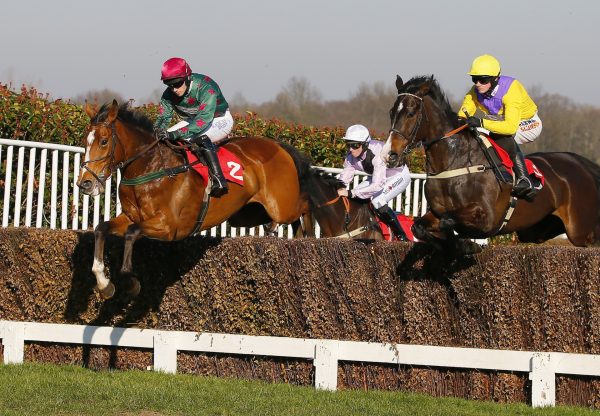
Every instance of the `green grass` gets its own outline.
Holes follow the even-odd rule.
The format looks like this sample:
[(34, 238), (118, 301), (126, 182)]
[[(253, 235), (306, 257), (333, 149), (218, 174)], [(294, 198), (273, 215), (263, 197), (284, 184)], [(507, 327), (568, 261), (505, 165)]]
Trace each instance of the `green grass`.
[(152, 372), (130, 371), (99, 372), (73, 366), (60, 366), (44, 364), (25, 364), (21, 365), (0, 365), (0, 415), (143, 415), (147, 416), (168, 415), (309, 415), (313, 416), (352, 415), (576, 415), (595, 414), (592, 410), (562, 407), (542, 409), (532, 409), (524, 404), (506, 405), (449, 398), (433, 398), (428, 396), (395, 392), (374, 392), (352, 391), (325, 392), (306, 387), (187, 375), (170, 375)]

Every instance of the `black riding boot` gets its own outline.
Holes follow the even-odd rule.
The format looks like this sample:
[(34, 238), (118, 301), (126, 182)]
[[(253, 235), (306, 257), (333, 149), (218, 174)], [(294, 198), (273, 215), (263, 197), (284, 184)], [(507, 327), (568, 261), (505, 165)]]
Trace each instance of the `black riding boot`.
[(384, 206), (375, 210), (377, 215), (385, 224), (389, 226), (391, 231), (395, 237), (399, 241), (409, 241), (401, 226), (396, 214), (388, 205), (384, 205)]
[(216, 148), (208, 136), (204, 135), (193, 137), (190, 141), (193, 143), (200, 145), (200, 150), (206, 163), (207, 163), (211, 176), (212, 181), (211, 188), (211, 196), (219, 197), (228, 192), (228, 186), (216, 154)]
[(517, 150), (513, 159), (513, 167), (516, 179), (516, 183), (513, 188), (512, 193), (516, 197), (525, 199), (531, 202), (535, 197), (536, 193), (533, 188), (531, 181), (527, 172), (525, 159), (523, 154), (517, 144)]

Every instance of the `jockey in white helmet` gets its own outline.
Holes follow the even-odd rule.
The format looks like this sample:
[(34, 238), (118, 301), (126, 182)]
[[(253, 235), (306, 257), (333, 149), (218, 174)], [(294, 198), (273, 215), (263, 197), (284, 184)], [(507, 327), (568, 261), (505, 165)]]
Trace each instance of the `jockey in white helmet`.
[(394, 168), (387, 168), (385, 162), (380, 156), (384, 143), (378, 140), (372, 139), (368, 130), (364, 125), (357, 124), (349, 127), (344, 137), (348, 147), (348, 152), (339, 179), (347, 185), (352, 181), (356, 171), (362, 171), (371, 175), (369, 179), (362, 182), (350, 192), (345, 187), (338, 190), (339, 195), (363, 199), (370, 199), (373, 206), (379, 218), (389, 226), (396, 239), (403, 241), (408, 240), (402, 228), (394, 211), (389, 207), (388, 202), (404, 191), (410, 183), (410, 173), (408, 167), (405, 165)]

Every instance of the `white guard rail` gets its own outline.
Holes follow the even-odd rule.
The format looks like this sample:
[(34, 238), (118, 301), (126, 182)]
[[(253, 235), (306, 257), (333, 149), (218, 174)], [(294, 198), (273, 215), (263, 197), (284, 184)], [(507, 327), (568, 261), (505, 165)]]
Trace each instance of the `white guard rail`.
[[(3, 227), (20, 226), (57, 229), (91, 230), (101, 221), (108, 220), (122, 212), (117, 192), (120, 174), (107, 181), (104, 194), (93, 198), (80, 193), (76, 184), (85, 148), (79, 147), (19, 140), (0, 139), (0, 187), (3, 191), (3, 197), (0, 201)], [(390, 203), (392, 208), (407, 215), (420, 216), (426, 212), (426, 204), (423, 187), (425, 174), (413, 174), (411, 184), (404, 193)], [(203, 235), (223, 236), (265, 235), (263, 227), (247, 228), (235, 228), (225, 223), (202, 232)], [(277, 230), (280, 237), (292, 237), (292, 227), (283, 225)], [(320, 168), (332, 174), (338, 174), (342, 169), (328, 168)], [(355, 176), (355, 185), (365, 178), (366, 174)]]
[(584, 354), (499, 350), (347, 341), (225, 334), (73, 325), (7, 321), (0, 321), (0, 336), (4, 349), (3, 364), (16, 364), (24, 362), (24, 342), (41, 342), (142, 348), (153, 349), (153, 370), (171, 373), (177, 372), (177, 352), (181, 351), (297, 358), (312, 360), (315, 368), (315, 388), (336, 391), (338, 361), (347, 361), (435, 367), (521, 372), (528, 373), (532, 384), (531, 401), (533, 407), (555, 406), (555, 374), (578, 375), (600, 377), (600, 356)]

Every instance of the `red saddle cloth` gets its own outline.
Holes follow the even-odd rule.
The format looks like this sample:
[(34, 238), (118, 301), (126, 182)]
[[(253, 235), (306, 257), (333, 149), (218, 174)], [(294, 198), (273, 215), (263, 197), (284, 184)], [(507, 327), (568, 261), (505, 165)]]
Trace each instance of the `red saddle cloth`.
[[(411, 241), (416, 241), (411, 229), (412, 225), (414, 222), (413, 218), (400, 213), (396, 213), (401, 226), (407, 237)], [(384, 223), (377, 217), (376, 217), (382, 231), (384, 239), (388, 241), (392, 241), (392, 236), (389, 227)]]
[[(495, 141), (488, 137), (488, 139), (493, 146), (495, 150), (501, 161), (502, 165), (506, 167), (506, 168), (511, 173), (513, 169), (513, 163), (508, 154), (505, 150), (498, 145)], [(530, 176), (532, 175), (539, 180), (543, 187), (545, 181), (542, 173), (535, 165), (530, 159), (525, 159), (527, 171)]]
[[(237, 156), (225, 148), (220, 146), (217, 151), (217, 155), (225, 178), (229, 181), (243, 186), (244, 183), (243, 178), (244, 169), (240, 161)], [(208, 182), (209, 174), (208, 167), (201, 163), (193, 165), (193, 169), (201, 175), (205, 182)], [(198, 160), (195, 154), (188, 149), (186, 149), (186, 153), (189, 163), (192, 163)]]

